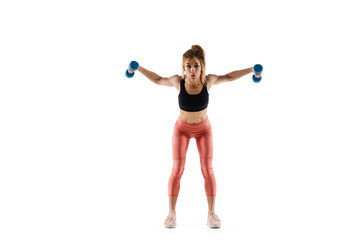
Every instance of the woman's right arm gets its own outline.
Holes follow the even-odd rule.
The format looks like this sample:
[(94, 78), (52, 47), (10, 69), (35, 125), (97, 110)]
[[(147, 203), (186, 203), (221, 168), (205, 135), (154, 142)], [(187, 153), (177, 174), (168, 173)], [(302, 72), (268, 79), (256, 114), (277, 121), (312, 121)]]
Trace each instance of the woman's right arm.
[(138, 71), (145, 75), (148, 79), (157, 84), (167, 86), (174, 86), (174, 77), (178, 75), (168, 78), (164, 78), (160, 76), (155, 73), (148, 70), (140, 66), (139, 65)]

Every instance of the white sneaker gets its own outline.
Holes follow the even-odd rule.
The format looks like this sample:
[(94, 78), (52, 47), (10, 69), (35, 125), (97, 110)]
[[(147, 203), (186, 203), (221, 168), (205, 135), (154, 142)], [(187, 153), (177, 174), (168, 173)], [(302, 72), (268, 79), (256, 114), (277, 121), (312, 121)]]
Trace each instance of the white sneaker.
[(164, 226), (167, 228), (175, 228), (177, 224), (176, 221), (176, 214), (175, 210), (171, 210), (168, 215), (164, 223)]
[(212, 211), (208, 216), (207, 225), (211, 228), (220, 228), (221, 226), (221, 221), (217, 215), (216, 215), (214, 211)]

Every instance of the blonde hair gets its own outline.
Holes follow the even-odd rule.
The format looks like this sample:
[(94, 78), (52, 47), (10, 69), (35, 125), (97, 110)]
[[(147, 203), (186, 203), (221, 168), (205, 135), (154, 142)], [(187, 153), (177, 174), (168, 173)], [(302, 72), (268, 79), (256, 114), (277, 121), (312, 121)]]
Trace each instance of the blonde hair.
[(184, 80), (185, 76), (184, 65), (187, 59), (189, 59), (193, 58), (198, 61), (200, 62), (201, 68), (200, 80), (203, 85), (206, 84), (205, 71), (205, 53), (202, 47), (198, 45), (192, 45), (191, 49), (190, 49), (183, 54), (182, 73), (182, 77)]

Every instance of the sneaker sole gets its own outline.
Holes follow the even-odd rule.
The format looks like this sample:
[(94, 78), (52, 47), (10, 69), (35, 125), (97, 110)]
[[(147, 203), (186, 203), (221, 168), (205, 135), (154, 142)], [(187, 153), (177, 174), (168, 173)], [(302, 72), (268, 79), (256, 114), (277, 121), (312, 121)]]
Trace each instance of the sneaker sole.
[(174, 226), (163, 226), (166, 228), (176, 228), (177, 224)]
[(207, 221), (207, 226), (210, 228), (215, 228), (213, 229), (221, 228), (221, 226), (210, 226), (208, 222)]

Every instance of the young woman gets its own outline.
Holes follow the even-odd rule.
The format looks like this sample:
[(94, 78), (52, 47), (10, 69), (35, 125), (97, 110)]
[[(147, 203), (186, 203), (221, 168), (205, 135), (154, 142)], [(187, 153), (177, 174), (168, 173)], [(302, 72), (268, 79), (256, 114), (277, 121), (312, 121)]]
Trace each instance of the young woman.
[[(209, 98), (208, 92), (212, 86), (218, 84), (235, 80), (245, 75), (253, 72), (253, 68), (249, 68), (232, 72), (225, 75), (218, 76), (213, 74), (205, 75), (205, 51), (198, 45), (192, 45), (194, 46), (183, 54), (182, 72), (182, 76), (176, 75), (168, 78), (164, 78), (140, 66), (138, 70), (153, 82), (157, 84), (176, 88), (179, 93), (178, 97), (180, 110), (180, 114), (175, 124), (173, 134), (172, 143), (173, 165), (171, 174), (168, 184), (169, 208), (169, 213), (164, 223), (165, 227), (172, 228), (176, 226), (176, 215), (175, 208), (180, 188), (180, 182), (184, 169), (187, 151), (190, 139), (195, 138), (200, 157), (201, 168), (205, 183), (205, 192), (207, 196), (208, 208), (208, 214), (207, 223), (210, 228), (219, 228), (221, 225), (221, 221), (215, 213), (216, 182), (212, 166), (213, 152), (212, 128), (207, 115), (207, 110)], [(262, 74), (255, 74), (257, 78)]]

